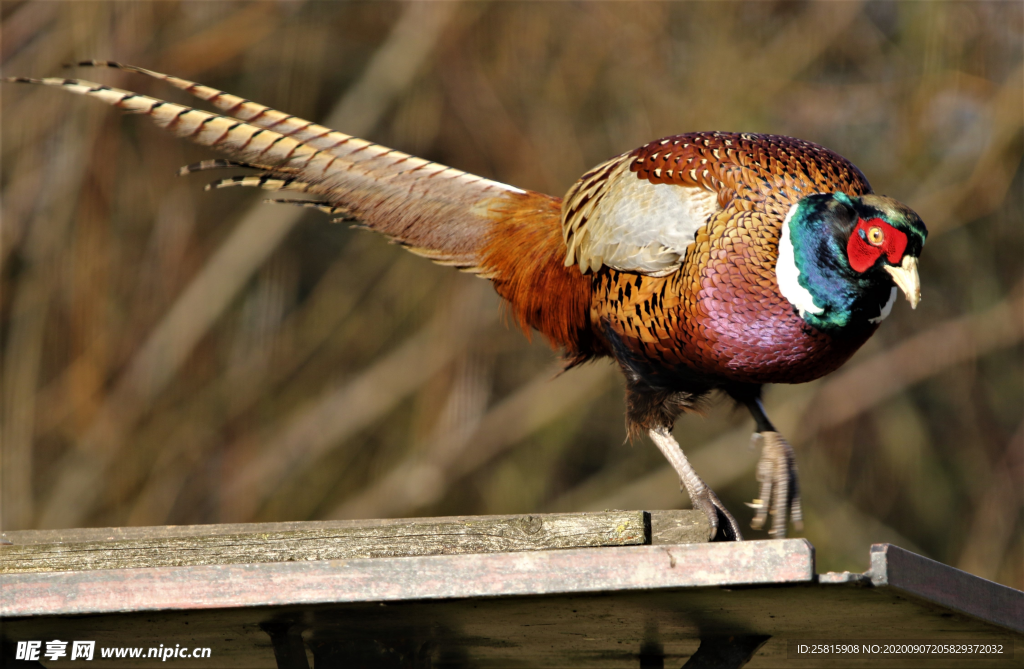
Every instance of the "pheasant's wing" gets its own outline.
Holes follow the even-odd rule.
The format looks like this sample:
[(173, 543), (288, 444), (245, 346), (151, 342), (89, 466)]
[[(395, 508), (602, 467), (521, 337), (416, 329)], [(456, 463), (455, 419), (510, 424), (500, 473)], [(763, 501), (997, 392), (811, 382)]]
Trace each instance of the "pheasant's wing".
[(217, 187), (238, 185), (310, 193), (318, 206), (332, 213), (341, 213), (440, 263), (476, 269), (495, 221), (520, 199), (558, 201), (552, 197), (525, 191), (419, 158), (333, 130), (208, 87), (147, 70), (123, 66), (164, 80), (225, 110), (225, 116), (87, 81), (56, 78), (32, 79), (10, 76), (6, 81), (41, 84), (92, 97), (129, 112), (146, 115), (165, 130), (228, 155), (233, 161), (208, 161), (184, 171), (230, 166), (252, 167), (262, 171), (260, 175), (229, 178), (212, 184)]
[(703, 188), (655, 184), (638, 178), (630, 169), (634, 159), (631, 152), (605, 162), (584, 175), (567, 194), (563, 208), (563, 235), (567, 246), (566, 265), (578, 264), (581, 271), (598, 270), (601, 266), (653, 276), (664, 276), (679, 269), (697, 230), (719, 209), (716, 193)]
[[(858, 169), (842, 157), (818, 145), (786, 136), (717, 133), (690, 133), (661, 139), (612, 159), (585, 174), (567, 193), (562, 214), (562, 228), (567, 250), (565, 265), (578, 264), (582, 273), (604, 267), (654, 276), (665, 276), (679, 269), (693, 245), (726, 233), (727, 225), (712, 225), (726, 207), (758, 212), (758, 219), (773, 228), (775, 236), (791, 204), (812, 193), (842, 190), (853, 196), (870, 192), (870, 186)], [(726, 217), (735, 225), (749, 220), (748, 216)]]

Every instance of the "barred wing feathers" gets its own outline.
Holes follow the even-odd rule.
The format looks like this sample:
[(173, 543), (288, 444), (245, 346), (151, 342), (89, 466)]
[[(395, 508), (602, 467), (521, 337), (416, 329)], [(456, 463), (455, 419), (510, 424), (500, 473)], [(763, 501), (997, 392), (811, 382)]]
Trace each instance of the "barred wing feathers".
[(667, 276), (679, 269), (698, 230), (706, 224), (711, 216), (721, 210), (718, 191), (696, 185), (689, 186), (667, 183), (655, 183), (638, 177), (632, 169), (636, 152), (629, 152), (607, 161), (588, 172), (572, 187), (566, 196), (562, 214), (563, 236), (567, 251), (564, 262), (566, 266), (578, 265), (581, 272), (596, 271), (605, 266), (617, 270), (657, 277)]

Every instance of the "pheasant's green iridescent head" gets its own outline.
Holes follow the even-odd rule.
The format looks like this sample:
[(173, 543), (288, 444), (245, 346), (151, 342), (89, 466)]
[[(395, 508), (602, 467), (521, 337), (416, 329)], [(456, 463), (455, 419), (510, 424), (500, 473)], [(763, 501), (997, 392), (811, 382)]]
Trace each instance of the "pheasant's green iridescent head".
[(918, 214), (889, 197), (873, 195), (854, 197), (838, 192), (831, 194), (815, 194), (801, 200), (791, 208), (781, 229), (776, 274), (781, 293), (810, 325), (831, 332), (873, 327), (890, 314), (899, 287), (914, 309), (921, 299), (917, 264), (928, 233)]

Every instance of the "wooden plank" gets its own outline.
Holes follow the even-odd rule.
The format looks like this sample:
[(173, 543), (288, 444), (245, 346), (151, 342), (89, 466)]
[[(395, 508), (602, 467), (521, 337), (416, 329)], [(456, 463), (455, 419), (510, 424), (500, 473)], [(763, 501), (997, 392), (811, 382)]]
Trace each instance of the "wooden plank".
[[(934, 602), (934, 586), (951, 576), (964, 581), (979, 579), (888, 546), (872, 550), (872, 569), (860, 580), (848, 574), (814, 575), (814, 547), (802, 540), (648, 546), (337, 561), (14, 574), (0, 575), (0, 619), (6, 641), (87, 639), (96, 641), (96, 667), (153, 667), (153, 659), (102, 659), (101, 648), (211, 647), (211, 658), (189, 662), (198, 667), (309, 667), (304, 663), (277, 664), (288, 650), (297, 661), (311, 651), (316, 666), (400, 666), (425, 664), (491, 667), (522, 666), (595, 667), (682, 666), (704, 639), (757, 635), (772, 636), (748, 667), (880, 667), (878, 654), (834, 661), (793, 656), (793, 644), (800, 639), (852, 643), (881, 639), (910, 642), (1003, 644), (1007, 651), (999, 657), (970, 656), (971, 667), (1024, 667), (1024, 639), (1017, 614), (1012, 625), (972, 613), (957, 598), (987, 596), (984, 583), (967, 583), (945, 603)], [(963, 655), (930, 657), (886, 656), (884, 666), (964, 667)], [(1010, 591), (1011, 614), (1019, 611), (1024, 593)], [(0, 667), (13, 647), (9, 642), (0, 649)], [(914, 581), (922, 568), (929, 573), (922, 584)]]
[[(606, 548), (474, 556), (446, 556), (320, 563), (244, 565), (9, 575), (0, 576), (0, 614), (6, 641), (95, 640), (96, 657), (89, 667), (156, 667), (145, 654), (148, 647), (212, 648), (212, 657), (187, 661), (188, 666), (248, 669), (310, 667), (302, 662), (307, 652), (313, 654), (312, 666), (383, 667), (415, 666), (636, 668), (646, 666), (680, 667), (695, 653), (702, 638), (761, 635), (773, 637), (746, 667), (862, 667), (975, 668), (1024, 667), (1024, 636), (911, 595), (890, 585), (817, 579), (807, 569), (801, 579), (734, 587), (742, 579), (784, 577), (797, 562), (769, 563), (761, 546), (778, 548), (792, 542), (745, 542), (738, 544)], [(883, 638), (904, 641), (1002, 643), (1008, 652), (998, 657), (952, 655), (839, 658), (795, 657), (791, 647), (797, 639), (854, 643)], [(101, 648), (142, 647), (142, 659), (103, 659)], [(813, 549), (807, 544), (791, 556), (807, 565), (813, 561)], [(401, 600), (373, 600), (375, 583)], [(357, 597), (361, 591), (366, 599), (330, 602), (331, 595)], [(175, 608), (137, 610), (138, 605), (162, 603)], [(273, 602), (277, 605), (241, 606), (245, 601)], [(394, 579), (402, 574), (419, 574), (418, 587), (414, 579)], [(890, 559), (886, 581), (897, 581)], [(450, 594), (459, 590), (476, 594), (460, 598)], [(474, 590), (474, 572), (485, 577)], [(277, 664), (286, 655), (296, 662)]]
[(1014, 589), (973, 575), (937, 562), (890, 544), (876, 544), (871, 547), (871, 569), (867, 574), (875, 587), (887, 586), (925, 600), (1008, 628), (1024, 634), (1024, 594)]
[[(189, 525), (54, 529), (0, 532), (0, 537), (17, 545), (55, 543), (126, 540), (253, 533), (271, 533), (299, 530), (379, 527), (412, 523), (435, 522), (461, 522), (486, 518), (497, 520), (523, 518), (523, 515), (494, 515), (490, 516), (452, 516), (446, 517), (344, 520)], [(652, 520), (652, 544), (706, 543), (709, 530), (706, 517), (701, 511), (687, 510), (658, 510), (647, 512)], [(543, 518), (555, 514), (532, 514)]]
[[(641, 511), (609, 511), (594, 513), (407, 519), (384, 521), (341, 521), (326, 523), (289, 523), (254, 525), (235, 525), (10, 532), (5, 535), (14, 545), (0, 547), (0, 573), (11, 573), (304, 561), (528, 551), (586, 547), (640, 545), (650, 542), (649, 516)], [(683, 536), (678, 527), (694, 527), (693, 522), (671, 521), (662, 524), (676, 529), (675, 537)]]
[[(772, 639), (744, 669), (781, 669), (834, 667), (868, 669), (911, 667), (930, 669), (1024, 667), (1024, 639), (952, 611), (932, 609), (916, 600), (875, 588), (809, 584), (784, 587), (661, 589), (609, 593), (593, 596), (565, 595), (434, 600), (390, 604), (368, 603), (296, 607), (240, 608), (5, 619), (3, 633), (8, 640), (43, 640), (60, 640), (96, 640), (95, 660), (66, 666), (111, 669), (167, 667), (242, 669), (274, 669), (320, 667), (472, 667), (484, 669), (516, 667), (556, 667), (560, 669), (637, 669), (641, 667), (680, 668), (698, 648), (701, 636), (772, 635)], [(881, 629), (904, 640), (947, 642), (954, 639), (1004, 643), (1012, 657), (950, 656), (913, 657), (795, 658), (788, 651), (795, 638), (854, 642), (879, 638)], [(101, 648), (174, 646), (180, 643), (183, 648), (211, 647), (212, 658), (161, 662), (143, 658), (102, 659)], [(291, 656), (296, 662), (279, 664), (274, 651)], [(314, 662), (300, 663), (308, 651)]]
[(42, 616), (251, 607), (301, 606), (365, 602), (373, 603), (466, 598), (598, 593), (660, 589), (771, 584), (814, 583), (814, 548), (804, 539), (653, 546), (630, 546), (483, 554), (239, 564), (0, 574), (0, 617)]
[(710, 527), (707, 517), (702, 511), (688, 510), (665, 510), (649, 512), (651, 520), (651, 541), (652, 545), (706, 543), (710, 541)]
[[(32, 530), (0, 532), (0, 536), (17, 545), (31, 544), (126, 540), (253, 533), (272, 533), (299, 530), (380, 527), (413, 523), (454, 523), (485, 519), (500, 520), (522, 519), (529, 516), (520, 514), (482, 516), (458, 516), (418, 518), (371, 519), (220, 524), (121, 527)], [(658, 510), (649, 512), (653, 523), (654, 543), (689, 543), (693, 540), (703, 542), (702, 534), (707, 534), (707, 520), (701, 511), (685, 510)], [(531, 514), (531, 517), (547, 518), (551, 516), (568, 515), (585, 516), (602, 514), (586, 513), (569, 514)]]

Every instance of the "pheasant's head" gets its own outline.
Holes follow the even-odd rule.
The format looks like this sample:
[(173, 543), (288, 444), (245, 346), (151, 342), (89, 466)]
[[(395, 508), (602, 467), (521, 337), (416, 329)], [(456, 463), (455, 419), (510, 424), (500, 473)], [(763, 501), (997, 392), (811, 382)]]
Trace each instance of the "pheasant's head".
[(920, 285), (917, 268), (918, 260), (927, 236), (927, 231), (919, 216), (909, 208), (888, 197), (873, 195), (854, 197), (838, 192), (831, 194), (815, 194), (801, 200), (791, 208), (781, 228), (776, 274), (781, 293), (811, 326), (831, 332), (872, 327), (886, 317), (891, 310), (899, 287), (914, 309), (920, 300)]

